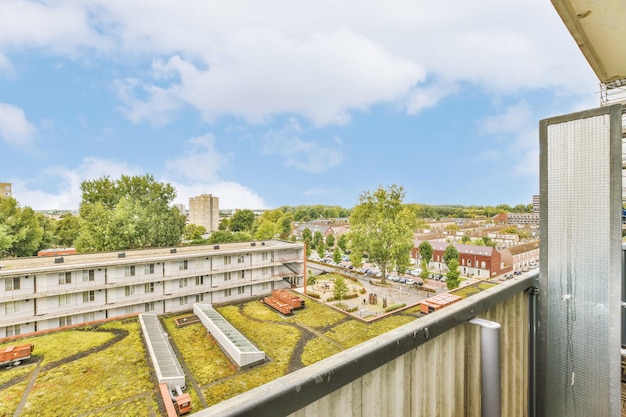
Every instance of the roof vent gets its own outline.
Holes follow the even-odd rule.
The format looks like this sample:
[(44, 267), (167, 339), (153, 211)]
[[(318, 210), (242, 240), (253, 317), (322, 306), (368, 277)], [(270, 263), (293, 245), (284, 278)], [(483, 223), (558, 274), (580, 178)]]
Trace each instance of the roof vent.
[(171, 249), (170, 248), (170, 253), (172, 254), (177, 253), (177, 249), (175, 248)]
[(255, 245), (256, 247), (256, 242), (251, 242), (251, 244), (250, 245), (254, 247)]
[(64, 262), (64, 258), (62, 257), (59, 257), (55, 258), (54, 262), (57, 263), (62, 263)]
[(119, 253), (118, 254), (118, 258), (125, 258), (125, 252), (121, 252)]
[(212, 248), (215, 249), (216, 249), (216, 250), (220, 248), (219, 245), (216, 245)]

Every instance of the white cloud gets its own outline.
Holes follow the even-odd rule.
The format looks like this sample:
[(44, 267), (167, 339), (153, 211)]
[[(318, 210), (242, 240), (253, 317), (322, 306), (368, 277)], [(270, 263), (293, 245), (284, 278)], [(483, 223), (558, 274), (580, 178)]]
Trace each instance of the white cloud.
[(410, 93), (407, 106), (407, 113), (411, 115), (419, 114), (422, 110), (436, 106), (442, 99), (458, 90), (458, 88), (454, 85), (433, 84), (423, 87), (419, 87)]
[(521, 101), (514, 105), (508, 107), (504, 113), (497, 115), (488, 117), (479, 123), (481, 133), (486, 134), (507, 133), (516, 132), (530, 123), (534, 123), (534, 117), (530, 108), (527, 103)]
[[(169, 123), (174, 112), (178, 109), (180, 105), (179, 101), (176, 97), (175, 87), (167, 89), (154, 85), (147, 84), (137, 79), (130, 79), (119, 80), (114, 83), (114, 89), (124, 105), (121, 109), (125, 116), (134, 123), (147, 122), (154, 126), (162, 126)], [(146, 100), (139, 99), (138, 96), (148, 96)]]
[(211, 194), (219, 197), (219, 205), (220, 209), (238, 208), (243, 209), (264, 209), (268, 208), (261, 197), (253, 190), (238, 183), (229, 181), (218, 181), (213, 182), (185, 184), (168, 181), (177, 189), (177, 196), (174, 203), (183, 204), (188, 208), (189, 206), (189, 198), (204, 194)]
[(28, 121), (22, 109), (12, 105), (4, 103), (0, 103), (0, 139), (10, 145), (21, 147), (25, 147), (31, 143), (36, 130), (34, 126)]
[(306, 134), (295, 120), (291, 119), (285, 127), (279, 131), (270, 131), (263, 140), (261, 151), (265, 154), (280, 155), (284, 160), (285, 167), (293, 167), (299, 170), (312, 173), (321, 173), (341, 164), (345, 160), (344, 150), (344, 146), (340, 138), (335, 137), (325, 141), (308, 141), (304, 140), (299, 136)]
[[(114, 180), (119, 178), (123, 175), (142, 175), (140, 168), (126, 163), (92, 157), (85, 157), (79, 166), (73, 169), (61, 166), (54, 166), (46, 167), (31, 180), (13, 180), (13, 194), (22, 206), (29, 206), (36, 210), (53, 209), (59, 209), (78, 210), (81, 200), (80, 184), (86, 180), (92, 180), (107, 176)], [(39, 189), (40, 184), (56, 184), (56, 190), (46, 191)]]
[(185, 150), (181, 155), (166, 161), (166, 167), (169, 172), (176, 177), (181, 177), (188, 180), (209, 182), (217, 180), (217, 175), (228, 162), (228, 158), (220, 154), (214, 147), (215, 139), (212, 135), (209, 134), (191, 139), (185, 144)]

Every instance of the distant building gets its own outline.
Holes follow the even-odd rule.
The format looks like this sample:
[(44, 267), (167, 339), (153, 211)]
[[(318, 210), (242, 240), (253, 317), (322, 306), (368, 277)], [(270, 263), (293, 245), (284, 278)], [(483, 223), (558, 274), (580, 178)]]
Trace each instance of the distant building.
[(196, 197), (191, 197), (189, 200), (189, 215), (188, 220), (190, 224), (194, 224), (204, 226), (209, 233), (219, 230), (218, 229), (220, 219), (219, 214), (219, 198), (215, 197), (210, 194), (203, 194)]
[(10, 183), (6, 183), (0, 182), (0, 196), (12, 197), (12, 184)]
[(507, 265), (512, 265), (515, 271), (526, 270), (534, 265), (539, 263), (539, 254), (540, 250), (539, 245), (539, 241), (534, 241), (513, 246), (503, 250), (502, 253), (502, 258)]
[(540, 195), (533, 195), (533, 204), (532, 213), (537, 215), (538, 216), (539, 216), (540, 210)]
[(174, 204), (173, 206), (178, 209), (181, 215), (187, 216), (187, 212), (184, 204)]

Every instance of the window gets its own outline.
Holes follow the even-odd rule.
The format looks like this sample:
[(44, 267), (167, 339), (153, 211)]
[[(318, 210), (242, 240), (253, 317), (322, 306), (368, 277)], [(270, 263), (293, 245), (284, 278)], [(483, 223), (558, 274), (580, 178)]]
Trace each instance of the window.
[(187, 270), (188, 268), (188, 260), (180, 260), (179, 263), (179, 270)]
[(239, 255), (237, 259), (238, 264), (239, 263), (243, 263), (245, 259), (244, 256), (245, 255)]
[(239, 279), (244, 279), (245, 277), (245, 272), (246, 271), (242, 270), (240, 271), (239, 272)]
[(195, 296), (195, 300), (196, 302), (200, 302), (204, 301), (204, 294), (196, 294)]
[(129, 265), (131, 266), (125, 266), (125, 275), (126, 277), (131, 276), (135, 276), (135, 266), (133, 265)]
[(179, 288), (187, 287), (188, 285), (188, 278), (181, 278), (183, 279), (179, 279)]
[(267, 290), (269, 287), (269, 283), (267, 282), (263, 282), (261, 286), (262, 290)]
[(231, 256), (229, 255), (225, 256), (224, 257), (224, 265), (230, 265), (231, 263)]
[(59, 273), (58, 277), (58, 281), (59, 285), (67, 284), (71, 283), (71, 272), (67, 272), (63, 273)]
[(88, 322), (95, 321), (95, 313), (93, 312), (89, 312), (91, 313), (84, 313), (83, 316), (83, 322)]
[(178, 300), (180, 300), (179, 303), (180, 305), (184, 305), (188, 304), (188, 296), (183, 296)]
[(66, 306), (72, 304), (72, 294), (61, 294), (63, 295), (59, 295), (59, 306)]
[(63, 317), (59, 318), (59, 326), (61, 327), (68, 326), (72, 324), (72, 320), (71, 316), (66, 316), (68, 317)]
[(195, 279), (195, 285), (197, 286), (204, 285), (204, 281), (203, 276), (196, 276)]
[(92, 281), (96, 280), (95, 279), (95, 271), (92, 269), (88, 270), (83, 270), (82, 273), (82, 278), (83, 282)]
[(268, 267), (263, 267), (262, 270), (262, 275), (265, 276), (269, 275), (270, 273), (270, 268)]
[(482, 269), (486, 269), (486, 263), (485, 261), (481, 261), (481, 267)]
[(87, 291), (83, 292), (83, 303), (86, 303), (95, 301), (95, 291)]
[(150, 263), (152, 264), (148, 264), (144, 265), (144, 275), (153, 274), (154, 274), (154, 269), (155, 271), (154, 265), (155, 267), (154, 263)]
[(146, 283), (144, 286), (144, 292), (147, 293), (153, 293), (154, 291), (154, 283)]
[(5, 289), (6, 291), (19, 290), (20, 288), (20, 277), (15, 277), (11, 278), (6, 278), (5, 281)]
[(224, 292), (224, 297), (228, 297), (231, 296), (231, 289), (229, 288), (227, 289), (225, 289)]
[(224, 273), (224, 281), (228, 281), (231, 280), (231, 272), (226, 272), (228, 273)]
[(238, 287), (238, 294), (244, 294), (245, 288), (246, 287), (241, 286), (243, 287)]
[(146, 312), (153, 311), (154, 309), (154, 302), (147, 302), (149, 303), (145, 303), (145, 310)]
[(467, 263), (467, 265), (471, 267), (472, 265), (471, 259), (470, 261), (468, 258)]
[(126, 286), (125, 289), (125, 296), (131, 296), (135, 295), (135, 286)]
[(268, 258), (268, 252), (262, 252), (261, 257), (262, 260), (267, 260)]
[(6, 331), (6, 337), (21, 335), (21, 325), (14, 325), (12, 326), (7, 326), (5, 327)]
[(9, 302), (5, 303), (5, 312), (7, 315), (20, 312), (20, 302)]
[(125, 314), (127, 315), (135, 313), (135, 306), (126, 306), (125, 309)]

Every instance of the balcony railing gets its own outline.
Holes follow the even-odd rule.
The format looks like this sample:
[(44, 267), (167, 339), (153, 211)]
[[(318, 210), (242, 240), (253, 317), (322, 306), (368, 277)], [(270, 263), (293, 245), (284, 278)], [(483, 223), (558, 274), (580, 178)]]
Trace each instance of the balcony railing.
[(533, 378), (530, 347), (534, 331), (534, 291), (538, 270), (534, 270), (354, 347), (307, 367), (197, 413), (200, 417), (269, 416), (307, 416), (311, 415), (340, 416), (481, 416), (481, 349), (480, 328), (467, 322), (475, 316), (501, 324), (500, 368), (502, 377), (501, 392), (502, 416), (529, 416), (529, 383)]

